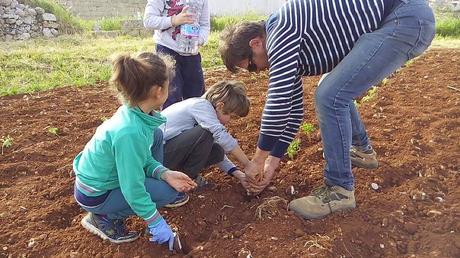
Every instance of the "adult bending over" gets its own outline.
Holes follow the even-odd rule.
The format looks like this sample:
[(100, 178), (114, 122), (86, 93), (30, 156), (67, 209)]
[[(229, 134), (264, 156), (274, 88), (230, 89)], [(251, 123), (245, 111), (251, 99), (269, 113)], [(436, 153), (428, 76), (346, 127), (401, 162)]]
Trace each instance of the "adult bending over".
[(425, 0), (290, 0), (276, 12), (272, 14), (266, 22), (244, 22), (228, 28), (221, 35), (220, 53), (225, 64), (229, 70), (236, 71), (238, 67), (257, 72), (268, 68), (270, 77), (267, 98), (263, 113), (257, 149), (250, 165), (245, 171), (255, 191), (262, 191), (270, 182), (279, 164), (280, 159), (295, 136), (303, 118), (303, 99), (302, 76), (328, 74), (317, 87), (315, 99), (316, 112), (322, 136), (326, 165), (324, 170), (325, 184), (314, 191), (308, 196), (293, 200), (288, 207), (305, 218), (311, 219), (323, 217), (335, 211), (353, 208), (356, 206), (354, 194), (354, 178), (352, 172), (351, 153), (355, 165), (371, 168), (376, 166), (376, 155), (371, 146), (368, 137), (353, 100), (400, 67), (409, 60), (421, 54), (430, 45), (435, 33), (435, 25), (433, 12)]

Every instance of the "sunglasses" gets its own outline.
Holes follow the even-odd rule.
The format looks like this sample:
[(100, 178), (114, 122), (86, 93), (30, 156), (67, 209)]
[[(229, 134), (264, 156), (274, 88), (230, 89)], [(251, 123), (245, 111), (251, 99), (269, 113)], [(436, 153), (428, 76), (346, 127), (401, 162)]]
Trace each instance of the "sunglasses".
[(253, 55), (252, 51), (251, 51), (248, 57), (248, 65), (247, 70), (250, 72), (256, 72), (257, 70), (257, 66), (253, 61)]

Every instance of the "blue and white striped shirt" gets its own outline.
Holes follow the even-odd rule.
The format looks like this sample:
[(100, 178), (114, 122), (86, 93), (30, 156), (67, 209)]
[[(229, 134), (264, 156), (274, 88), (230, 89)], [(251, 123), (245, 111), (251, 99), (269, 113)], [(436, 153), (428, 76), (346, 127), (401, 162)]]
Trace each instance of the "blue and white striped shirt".
[(263, 113), (258, 144), (260, 149), (270, 151), (273, 156), (281, 157), (297, 133), (303, 118), (303, 99), (302, 76), (319, 75), (330, 71), (349, 53), (360, 36), (378, 29), (393, 5), (394, 0), (290, 0), (278, 11), (270, 16), (266, 24), (266, 46), (270, 63), (269, 73), (270, 77), (267, 98)]

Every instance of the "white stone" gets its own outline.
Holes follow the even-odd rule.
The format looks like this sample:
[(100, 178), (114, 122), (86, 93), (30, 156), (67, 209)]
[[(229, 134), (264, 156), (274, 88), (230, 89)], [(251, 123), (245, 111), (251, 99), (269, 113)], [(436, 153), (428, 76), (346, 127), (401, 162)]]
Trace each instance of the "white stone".
[(22, 24), (23, 24), (24, 21), (22, 19), (18, 19), (17, 21), (16, 19), (16, 25), (18, 25), (18, 26)]
[(12, 2), (12, 0), (0, 0), (0, 5), (5, 6), (10, 6)]
[(23, 20), (25, 24), (27, 24), (31, 25), (32, 24), (34, 19), (33, 18), (32, 16), (26, 16)]
[(50, 13), (46, 13), (42, 14), (42, 17), (44, 21), (57, 21), (57, 19), (55, 15)]
[(31, 38), (29, 37), (31, 37), (29, 33), (24, 33), (22, 34), (21, 34), (19, 38), (22, 40), (27, 40)]
[(48, 38), (52, 38), (53, 36), (53, 34), (52, 34), (50, 29), (48, 28), (44, 28), (43, 31), (43, 35)]
[(371, 183), (371, 188), (374, 190), (378, 190), (379, 189), (379, 185), (376, 183)]
[(15, 14), (21, 17), (23, 17), (27, 14), (21, 9), (16, 9)]
[(58, 32), (56, 29), (50, 29), (51, 32), (54, 37), (57, 37), (59, 33)]
[(27, 11), (30, 15), (35, 16), (37, 15), (37, 13), (35, 9), (31, 8), (30, 7)]
[(44, 14), (45, 12), (45, 10), (44, 9), (40, 7), (36, 7), (35, 10), (38, 15)]
[(5, 40), (8, 41), (13, 40), (13, 36), (8, 34), (5, 36)]

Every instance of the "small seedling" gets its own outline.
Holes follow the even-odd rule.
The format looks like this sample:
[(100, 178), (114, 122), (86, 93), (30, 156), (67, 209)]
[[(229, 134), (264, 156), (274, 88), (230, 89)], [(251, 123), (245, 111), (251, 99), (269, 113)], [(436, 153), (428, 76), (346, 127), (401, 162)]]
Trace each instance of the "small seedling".
[(48, 130), (49, 133), (53, 135), (58, 136), (59, 132), (59, 128), (53, 127), (49, 127)]
[(313, 124), (309, 123), (303, 123), (300, 127), (301, 131), (304, 133), (308, 135), (309, 134), (315, 131), (316, 129)]
[(300, 139), (294, 139), (289, 146), (287, 150), (287, 154), (290, 159), (292, 160), (297, 153), (300, 149)]
[(3, 156), (3, 152), (4, 148), (10, 148), (13, 144), (13, 138), (8, 135), (5, 137), (6, 136), (2, 136), (1, 141), (2, 142), (1, 153)]
[(103, 122), (104, 122), (108, 120), (108, 118), (104, 116), (103, 116), (99, 119)]
[(370, 101), (376, 97), (377, 95), (377, 86), (376, 88), (375, 86), (370, 89), (369, 90), (366, 96), (365, 96), (361, 99), (360, 103), (362, 103)]

